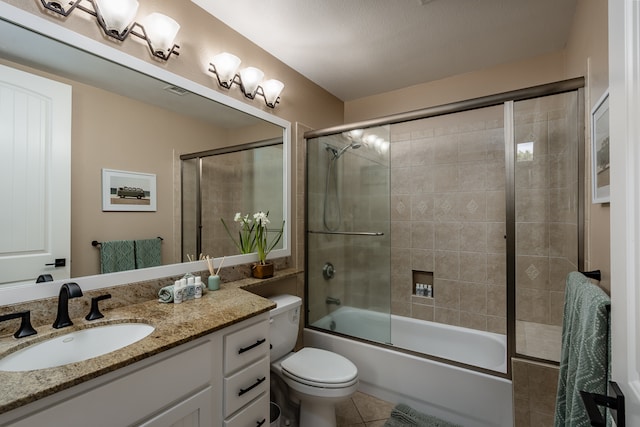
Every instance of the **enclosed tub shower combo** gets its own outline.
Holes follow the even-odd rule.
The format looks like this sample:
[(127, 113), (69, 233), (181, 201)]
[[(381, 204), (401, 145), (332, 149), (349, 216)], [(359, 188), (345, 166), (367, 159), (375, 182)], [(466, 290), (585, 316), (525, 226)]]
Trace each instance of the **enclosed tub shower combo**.
[(360, 389), (391, 401), (402, 401), (431, 414), (467, 426), (512, 426), (511, 360), (514, 356), (553, 363), (558, 362), (565, 277), (569, 272), (582, 269), (584, 133), (583, 79), (575, 79), (393, 116), (377, 120), (307, 133), (306, 236), (306, 345), (329, 349), (345, 356), (358, 366)]

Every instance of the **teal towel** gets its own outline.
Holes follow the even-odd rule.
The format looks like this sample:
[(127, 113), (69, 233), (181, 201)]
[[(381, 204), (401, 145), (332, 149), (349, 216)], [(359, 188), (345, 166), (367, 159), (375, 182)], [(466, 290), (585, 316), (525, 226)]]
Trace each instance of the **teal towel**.
[(609, 314), (610, 298), (603, 290), (579, 272), (573, 272), (568, 275), (566, 282), (560, 367), (556, 400), (555, 427), (591, 426), (579, 392), (584, 391), (601, 394), (606, 394), (607, 387), (610, 343), (609, 338)]
[(405, 404), (398, 404), (392, 411), (389, 419), (385, 422), (384, 427), (405, 427), (409, 426), (422, 427), (461, 427), (457, 424), (453, 424), (430, 415), (424, 414), (419, 412)]
[(135, 259), (134, 242), (131, 240), (124, 240), (122, 241), (114, 241), (102, 242), (100, 245), (101, 269), (101, 273), (109, 273), (135, 269)]
[(170, 285), (164, 287), (160, 289), (158, 293), (159, 301), (165, 303), (169, 303), (173, 302), (174, 298), (174, 285)]
[(154, 239), (134, 240), (135, 248), (135, 257), (136, 269), (158, 266), (162, 265), (161, 256), (161, 246), (162, 240), (159, 238), (152, 238)]

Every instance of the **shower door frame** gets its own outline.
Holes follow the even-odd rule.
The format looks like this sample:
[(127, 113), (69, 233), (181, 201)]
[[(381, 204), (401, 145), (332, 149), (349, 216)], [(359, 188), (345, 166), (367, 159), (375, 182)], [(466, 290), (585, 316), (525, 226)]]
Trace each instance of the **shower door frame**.
[[(388, 125), (501, 105), (505, 108), (504, 124), (505, 128), (505, 174), (506, 254), (505, 258), (506, 268), (506, 302), (507, 372), (504, 374), (490, 370), (491, 374), (508, 378), (512, 378), (512, 369), (510, 361), (513, 357), (554, 364), (556, 363), (517, 353), (516, 346), (516, 251), (515, 190), (515, 160), (513, 106), (515, 102), (547, 96), (576, 91), (577, 95), (578, 160), (578, 207), (577, 211), (578, 243), (578, 268), (581, 272), (584, 268), (585, 168), (585, 100), (584, 93), (585, 81), (584, 76), (560, 81), (472, 99), (445, 104), (369, 120), (318, 130), (309, 131), (304, 133), (305, 144), (308, 139), (342, 133), (357, 129)], [(305, 237), (305, 294), (308, 295), (308, 241)], [(308, 232), (308, 212), (305, 211), (305, 236)], [(305, 207), (308, 202), (308, 192), (305, 188)], [(305, 311), (309, 309), (308, 301), (305, 297)], [(305, 315), (305, 327), (311, 327)], [(321, 329), (326, 333), (335, 334), (334, 332)], [(488, 372), (477, 367), (477, 371)], [(423, 357), (432, 358), (428, 354)], [(456, 366), (456, 362), (448, 362)]]

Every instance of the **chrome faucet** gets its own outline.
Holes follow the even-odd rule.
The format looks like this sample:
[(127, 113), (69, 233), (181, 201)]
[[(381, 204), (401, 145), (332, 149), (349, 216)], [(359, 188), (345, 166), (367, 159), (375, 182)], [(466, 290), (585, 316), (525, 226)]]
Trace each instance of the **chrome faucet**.
[(68, 308), (68, 301), (69, 299), (83, 296), (82, 290), (77, 283), (71, 282), (62, 285), (60, 289), (58, 304), (58, 310), (56, 319), (52, 327), (57, 329), (73, 325), (73, 322), (70, 320)]
[(341, 305), (341, 300), (338, 298), (331, 297), (327, 297), (325, 302), (326, 302), (327, 305), (337, 305), (337, 306)]

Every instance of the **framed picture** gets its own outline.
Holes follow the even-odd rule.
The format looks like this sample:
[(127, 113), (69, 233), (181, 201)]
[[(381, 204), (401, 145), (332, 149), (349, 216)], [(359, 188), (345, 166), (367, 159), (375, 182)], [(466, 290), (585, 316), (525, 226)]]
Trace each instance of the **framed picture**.
[(592, 203), (608, 203), (610, 200), (610, 180), (609, 129), (609, 94), (607, 90), (595, 105), (591, 113), (592, 177)]
[(103, 202), (102, 207), (102, 211), (157, 211), (156, 179), (156, 175), (143, 173), (122, 171), (109, 169), (102, 169), (102, 198)]

